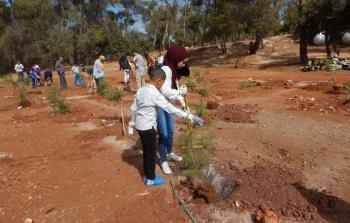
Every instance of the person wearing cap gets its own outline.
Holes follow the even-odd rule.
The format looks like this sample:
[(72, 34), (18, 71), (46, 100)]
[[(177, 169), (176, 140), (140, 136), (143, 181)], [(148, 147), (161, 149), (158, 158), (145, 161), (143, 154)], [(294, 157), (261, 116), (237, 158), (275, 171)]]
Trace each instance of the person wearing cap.
[(97, 88), (98, 87), (100, 82), (104, 77), (103, 63), (105, 60), (105, 58), (102, 54), (96, 61), (95, 59), (93, 71), (93, 76), (95, 80), (96, 84)]
[(61, 89), (66, 89), (67, 87), (67, 81), (65, 75), (65, 70), (63, 62), (63, 57), (60, 57), (58, 61), (56, 62), (55, 69), (58, 73), (60, 80), (60, 85)]
[(35, 65), (30, 69), (29, 78), (31, 79), (32, 83), (32, 88), (36, 88), (40, 82), (40, 69), (39, 65)]

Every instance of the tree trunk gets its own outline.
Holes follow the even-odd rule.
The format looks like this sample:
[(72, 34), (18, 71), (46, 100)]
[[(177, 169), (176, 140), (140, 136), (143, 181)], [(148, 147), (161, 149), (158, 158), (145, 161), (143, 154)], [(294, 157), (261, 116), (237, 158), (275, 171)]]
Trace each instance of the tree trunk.
[(336, 42), (334, 38), (332, 38), (332, 44), (334, 52), (336, 53), (338, 57), (340, 56), (340, 52), (337, 47), (336, 44)]
[(187, 7), (188, 5), (187, 0), (185, 1), (184, 16), (183, 31), (183, 40), (185, 44), (186, 41), (186, 26), (187, 12)]
[(331, 55), (330, 42), (328, 37), (329, 36), (329, 32), (327, 30), (325, 33), (325, 42), (327, 57), (331, 57)]
[[(307, 39), (305, 26), (302, 23), (301, 19), (299, 19), (298, 24), (300, 30), (299, 31), (299, 41), (300, 41), (299, 45), (299, 49), (300, 61), (301, 65), (307, 65), (308, 63), (308, 58)], [(303, 0), (298, 0), (297, 5), (299, 18), (301, 18), (303, 12), (304, 2)]]
[(260, 45), (263, 38), (263, 37), (262, 33), (258, 32), (257, 31), (255, 41), (250, 47), (250, 54), (256, 54), (257, 50), (258, 50)]
[(165, 50), (165, 42), (168, 32), (169, 20), (168, 18), (166, 24), (163, 38), (162, 43), (162, 50)]
[(155, 47), (158, 33), (159, 25), (159, 17), (157, 17), (156, 29), (155, 32), (153, 42), (153, 48), (155, 51)]

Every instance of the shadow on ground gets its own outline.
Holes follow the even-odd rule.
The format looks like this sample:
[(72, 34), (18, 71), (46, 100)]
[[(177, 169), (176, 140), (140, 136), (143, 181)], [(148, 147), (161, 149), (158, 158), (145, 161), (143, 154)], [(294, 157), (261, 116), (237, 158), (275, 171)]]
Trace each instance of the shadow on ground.
[(299, 183), (293, 184), (293, 185), (302, 195), (306, 200), (317, 208), (319, 215), (330, 222), (335, 223), (348, 223), (350, 218), (350, 204), (340, 198), (310, 189), (308, 189), (303, 185)]
[(138, 138), (134, 146), (129, 149), (123, 151), (122, 155), (121, 156), (123, 161), (136, 168), (141, 176), (143, 176), (143, 164), (142, 147), (140, 139)]

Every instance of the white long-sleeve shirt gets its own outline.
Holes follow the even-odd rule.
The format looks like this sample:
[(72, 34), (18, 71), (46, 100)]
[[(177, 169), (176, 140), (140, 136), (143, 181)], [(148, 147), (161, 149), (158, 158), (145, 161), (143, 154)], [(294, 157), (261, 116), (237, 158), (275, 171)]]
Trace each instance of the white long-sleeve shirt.
[(158, 108), (162, 108), (169, 113), (173, 113), (177, 116), (183, 118), (190, 118), (191, 116), (190, 114), (179, 109), (174, 106), (165, 99), (165, 98), (155, 86), (151, 84), (147, 84), (140, 88), (137, 92), (135, 97), (134, 102), (131, 107), (131, 123), (134, 124), (136, 129), (141, 131), (146, 130), (153, 129), (151, 128), (157, 129), (157, 121), (156, 123), (157, 116), (157, 112)]
[(181, 96), (178, 90), (174, 89), (172, 89), (172, 72), (169, 66), (163, 66), (161, 69), (165, 72), (166, 76), (164, 83), (161, 88), (160, 91), (165, 97), (167, 99), (171, 102), (172, 102), (176, 100), (182, 105), (180, 106), (185, 106), (185, 104), (183, 96)]
[(104, 77), (104, 72), (102, 66), (103, 68), (103, 66), (102, 62), (98, 59), (96, 61), (95, 59), (93, 71), (93, 76), (97, 79), (102, 78), (100, 77)]
[(15, 66), (15, 70), (17, 73), (22, 72), (23, 72), (24, 68), (25, 67), (21, 64), (16, 64)]

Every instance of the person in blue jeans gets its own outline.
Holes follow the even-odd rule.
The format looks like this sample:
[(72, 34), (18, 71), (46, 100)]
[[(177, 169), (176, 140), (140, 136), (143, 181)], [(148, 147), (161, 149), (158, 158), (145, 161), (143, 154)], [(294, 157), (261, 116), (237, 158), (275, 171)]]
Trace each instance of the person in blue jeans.
[(80, 75), (79, 67), (75, 64), (74, 64), (72, 68), (73, 78), (73, 87), (75, 88), (77, 85), (77, 81), (79, 81), (79, 83), (80, 87), (84, 87), (84, 82), (81, 76)]
[[(169, 49), (166, 54), (164, 58), (164, 64), (161, 69), (165, 72), (166, 76), (164, 83), (160, 89), (160, 91), (170, 103), (177, 101), (186, 112), (190, 112), (185, 102), (184, 97), (187, 92), (187, 88), (184, 86), (178, 87), (178, 80), (183, 76), (189, 76), (189, 68), (187, 64), (189, 54), (185, 48), (179, 45), (173, 44)], [(178, 162), (182, 161), (182, 157), (178, 155), (173, 152), (174, 126), (174, 118), (173, 114), (166, 111), (160, 108), (157, 114), (157, 125), (159, 137), (158, 145), (161, 161), (161, 167), (165, 175), (166, 174), (171, 174), (171, 170), (167, 161), (169, 160)]]

